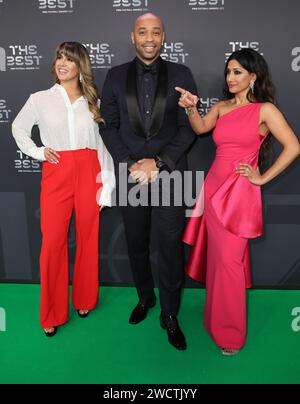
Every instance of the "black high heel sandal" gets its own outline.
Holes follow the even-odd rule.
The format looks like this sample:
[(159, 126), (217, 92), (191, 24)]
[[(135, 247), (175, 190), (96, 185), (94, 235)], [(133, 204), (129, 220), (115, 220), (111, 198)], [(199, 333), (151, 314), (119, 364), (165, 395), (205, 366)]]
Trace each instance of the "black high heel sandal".
[(55, 329), (54, 330), (50, 332), (46, 332), (44, 328), (44, 331), (45, 335), (48, 337), (52, 337), (56, 334), (57, 330), (57, 326), (53, 327), (49, 327), (51, 328)]
[(86, 313), (80, 313), (80, 310), (77, 310), (78, 316), (82, 318), (84, 318), (88, 316), (89, 312), (88, 310)]

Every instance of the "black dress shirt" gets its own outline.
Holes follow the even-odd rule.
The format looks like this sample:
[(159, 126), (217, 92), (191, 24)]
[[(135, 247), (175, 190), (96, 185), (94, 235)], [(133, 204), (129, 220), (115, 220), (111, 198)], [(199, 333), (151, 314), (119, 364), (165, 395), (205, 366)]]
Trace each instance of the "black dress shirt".
[[(136, 70), (137, 74), (136, 79), (138, 102), (139, 107), (146, 135), (148, 137), (151, 124), (152, 115), (157, 85), (157, 78), (161, 59), (159, 56), (151, 65), (147, 65), (141, 61), (137, 56), (136, 58)], [(127, 162), (128, 169), (136, 162), (130, 158), (128, 158), (123, 162)]]
[[(136, 56), (136, 70), (137, 74), (136, 79), (138, 102), (140, 113), (141, 115), (146, 137), (150, 135), (149, 131), (150, 131), (153, 109), (155, 98), (158, 77), (161, 60), (160, 56), (152, 63), (148, 65), (144, 63)], [(160, 171), (165, 170), (170, 171), (169, 167), (159, 156), (155, 156), (156, 163), (157, 163)], [(129, 157), (122, 162), (126, 162), (128, 169), (136, 162)]]
[(137, 85), (138, 102), (143, 123), (146, 135), (148, 138), (151, 124), (152, 115), (156, 89), (157, 85), (157, 78), (161, 59), (159, 58), (155, 60), (152, 64), (148, 65), (144, 64), (139, 58), (136, 58), (137, 78), (136, 77)]

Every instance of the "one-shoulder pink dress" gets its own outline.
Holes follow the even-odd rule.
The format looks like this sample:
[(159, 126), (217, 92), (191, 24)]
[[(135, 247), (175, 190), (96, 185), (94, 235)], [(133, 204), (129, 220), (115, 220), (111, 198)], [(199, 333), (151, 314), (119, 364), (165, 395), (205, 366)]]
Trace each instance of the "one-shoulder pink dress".
[(259, 131), (259, 116), (261, 103), (251, 103), (233, 110), (219, 117), (213, 135), (213, 139), (217, 147), (215, 159), (206, 177), (203, 188), (197, 201), (193, 214), (188, 223), (183, 236), (183, 241), (192, 246), (186, 268), (187, 274), (195, 280), (206, 283), (206, 300), (204, 318), (205, 328), (218, 346), (234, 349), (241, 349), (245, 343), (247, 327), (246, 322), (246, 288), (251, 287), (250, 263), (248, 245), (248, 239), (257, 237), (262, 234), (262, 210), (261, 191), (260, 187), (251, 183), (247, 178), (236, 173), (235, 169), (241, 162), (250, 164), (253, 168), (257, 168), (260, 147), (265, 138)]

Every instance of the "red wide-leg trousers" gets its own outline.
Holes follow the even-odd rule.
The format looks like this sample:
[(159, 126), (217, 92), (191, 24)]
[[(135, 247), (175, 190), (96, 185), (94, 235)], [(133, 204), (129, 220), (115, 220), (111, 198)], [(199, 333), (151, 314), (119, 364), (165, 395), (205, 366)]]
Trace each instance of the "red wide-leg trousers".
[(100, 166), (96, 150), (84, 149), (72, 151), (59, 151), (60, 159), (59, 164), (52, 164), (48, 162), (43, 163), (40, 201), (41, 213), (42, 244), (40, 257), (41, 295), (40, 321), (43, 329), (63, 324), (68, 320), (69, 284), (68, 249), (68, 232), (73, 210), (75, 215), (76, 241), (76, 254), (73, 279), (72, 298), (73, 305), (76, 310), (93, 310), (97, 304), (99, 286), (98, 261), (99, 215), (99, 207), (96, 200), (96, 192), (101, 185), (96, 183), (96, 177), (100, 170)]

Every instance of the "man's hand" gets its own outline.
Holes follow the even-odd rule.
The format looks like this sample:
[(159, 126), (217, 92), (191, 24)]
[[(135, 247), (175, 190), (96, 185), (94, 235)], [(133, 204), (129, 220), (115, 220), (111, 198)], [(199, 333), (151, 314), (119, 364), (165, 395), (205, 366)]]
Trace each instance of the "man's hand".
[(131, 166), (129, 170), (130, 172), (131, 177), (137, 182), (141, 183), (142, 184), (146, 184), (150, 182), (154, 182), (156, 179), (159, 171), (157, 167), (154, 159), (146, 158), (147, 159), (142, 159), (140, 160), (136, 163)]

